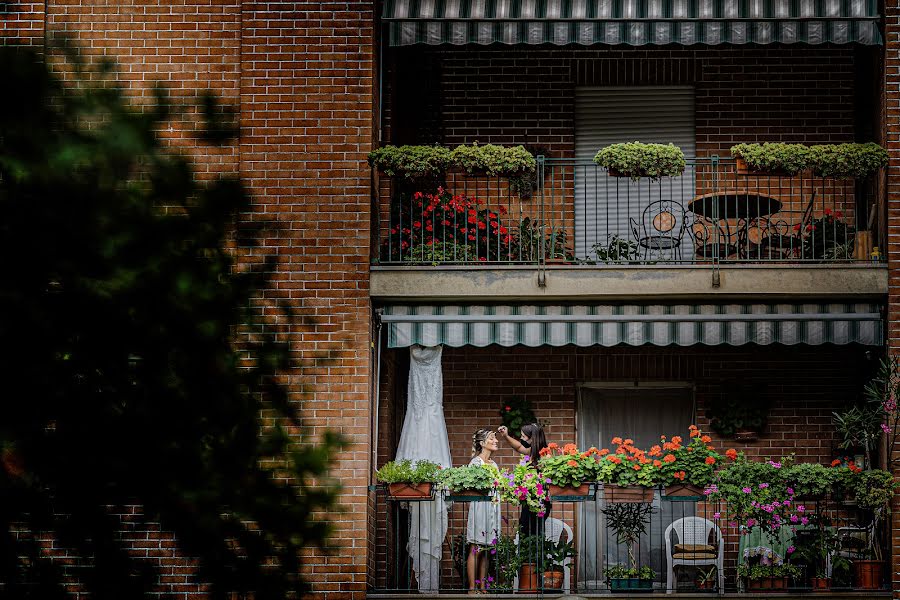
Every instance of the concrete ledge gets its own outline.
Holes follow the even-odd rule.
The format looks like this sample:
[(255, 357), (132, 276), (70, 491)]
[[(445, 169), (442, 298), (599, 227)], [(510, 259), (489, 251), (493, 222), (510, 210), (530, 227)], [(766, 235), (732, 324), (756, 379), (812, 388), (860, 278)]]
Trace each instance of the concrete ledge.
[(546, 301), (611, 301), (704, 300), (713, 302), (729, 300), (767, 301), (811, 299), (832, 300), (885, 300), (888, 290), (888, 271), (885, 265), (853, 264), (818, 265), (781, 264), (777, 265), (739, 265), (721, 266), (718, 270), (718, 286), (715, 285), (716, 270), (709, 266), (594, 266), (590, 265), (550, 266), (543, 270), (545, 285), (539, 286), (540, 269), (532, 266), (487, 267), (375, 266), (371, 268), (370, 294), (373, 299), (388, 301), (477, 301), (481, 302)]

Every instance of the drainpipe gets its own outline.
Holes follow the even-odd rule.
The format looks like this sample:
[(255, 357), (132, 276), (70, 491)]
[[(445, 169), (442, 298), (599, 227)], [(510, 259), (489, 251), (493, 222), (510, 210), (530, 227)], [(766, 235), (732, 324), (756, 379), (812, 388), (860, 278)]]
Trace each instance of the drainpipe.
[[(711, 284), (713, 288), (719, 288), (721, 284), (719, 265), (720, 231), (718, 209), (718, 203), (714, 201), (712, 204), (712, 221), (715, 234), (715, 240), (713, 258), (713, 262), (712, 279)], [(711, 156), (712, 180), (712, 190), (715, 194), (718, 190), (719, 160), (718, 155)]]
[(536, 158), (536, 166), (537, 186), (540, 197), (540, 207), (539, 211), (542, 237), (540, 241), (540, 251), (538, 255), (538, 269), (537, 278), (538, 287), (545, 288), (546, 284), (545, 242), (543, 237), (545, 226), (544, 203), (544, 173), (545, 157), (539, 154)]
[(373, 311), (376, 327), (377, 334), (376, 336), (377, 340), (374, 354), (376, 365), (375, 396), (374, 400), (371, 404), (374, 408), (373, 430), (371, 441), (371, 462), (369, 472), (369, 486), (374, 485), (374, 473), (377, 467), (377, 456), (379, 425), (380, 395), (381, 352), (382, 332), (382, 319), (383, 309), (380, 308)]

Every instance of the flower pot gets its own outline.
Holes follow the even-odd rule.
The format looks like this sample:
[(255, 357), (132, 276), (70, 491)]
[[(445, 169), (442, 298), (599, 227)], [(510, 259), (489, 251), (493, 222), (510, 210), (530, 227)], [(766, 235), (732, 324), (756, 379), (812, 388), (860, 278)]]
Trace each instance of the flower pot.
[(626, 578), (622, 579), (609, 579), (610, 590), (614, 592), (647, 592), (652, 591), (653, 585), (653, 581), (648, 579), (630, 578)]
[(853, 564), (855, 585), (856, 589), (873, 590), (881, 588), (883, 577), (884, 562), (875, 560), (854, 560)]
[(519, 576), (519, 592), (532, 593), (538, 591), (538, 574), (535, 563), (525, 563), (520, 567)]
[(716, 579), (708, 579), (710, 580), (703, 581), (697, 580), (695, 583), (696, 591), (707, 592), (716, 592)]
[(485, 491), (479, 490), (468, 489), (464, 490), (454, 490), (450, 492), (450, 495), (456, 498), (471, 498), (479, 500), (483, 500), (490, 499), (490, 493)]
[(543, 590), (557, 590), (562, 589), (564, 577), (564, 572), (561, 570), (543, 571)]
[(604, 498), (607, 503), (649, 503), (653, 501), (654, 493), (654, 489), (641, 486), (627, 486), (623, 487), (613, 484), (606, 484), (604, 487)]
[(768, 578), (746, 579), (746, 589), (751, 591), (760, 590), (786, 590), (788, 586), (788, 577), (766, 577)]
[(556, 498), (578, 496), (588, 496), (590, 492), (590, 483), (582, 483), (579, 487), (567, 486), (558, 486), (552, 483), (549, 487), (550, 498)]
[(749, 442), (753, 442), (758, 440), (759, 434), (758, 432), (751, 430), (744, 429), (740, 429), (734, 432), (733, 437), (735, 441)]
[(791, 177), (798, 174), (792, 174), (782, 169), (774, 169), (756, 170), (751, 168), (743, 158), (738, 157), (736, 160), (736, 173), (739, 175), (762, 176), (778, 176)]
[(393, 483), (388, 485), (388, 492), (390, 496), (394, 498), (411, 499), (431, 498), (433, 493), (433, 484), (430, 482), (417, 484), (409, 483)]
[(831, 577), (814, 577), (810, 579), (813, 591), (829, 591), (831, 587)]
[(665, 497), (703, 497), (703, 489), (697, 486), (690, 484), (680, 483), (664, 487)]

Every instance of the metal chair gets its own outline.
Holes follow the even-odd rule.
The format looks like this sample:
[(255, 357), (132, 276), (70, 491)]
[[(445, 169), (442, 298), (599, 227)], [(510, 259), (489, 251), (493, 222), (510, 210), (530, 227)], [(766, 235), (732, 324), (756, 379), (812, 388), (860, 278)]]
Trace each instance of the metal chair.
[(720, 221), (715, 223), (699, 215), (691, 226), (691, 230), (694, 241), (694, 248), (695, 256), (705, 259), (715, 258), (724, 259), (737, 253), (737, 247), (732, 241), (731, 235), (726, 222)]
[(687, 228), (687, 212), (680, 202), (669, 200), (660, 200), (651, 203), (644, 209), (641, 215), (641, 222), (636, 221), (633, 217), (629, 217), (632, 234), (640, 247), (644, 249), (644, 260), (652, 252), (672, 251), (675, 260), (681, 259), (681, 246), (684, 234)]
[[(724, 539), (721, 531), (712, 521), (699, 517), (684, 517), (675, 521), (666, 528), (664, 536), (666, 547), (667, 577), (666, 590), (668, 595), (676, 592), (675, 566), (715, 566), (717, 570), (718, 588), (720, 594), (724, 589)], [(713, 544), (709, 542), (710, 532), (715, 532)], [(672, 545), (672, 532), (677, 539), (674, 549)]]
[(766, 221), (765, 234), (760, 239), (758, 243), (752, 244), (748, 241), (748, 254), (754, 254), (759, 257), (782, 258), (789, 258), (793, 256), (802, 256), (804, 241), (805, 230), (813, 221), (813, 210), (816, 192), (813, 191), (805, 207), (800, 223), (791, 225), (783, 219)]

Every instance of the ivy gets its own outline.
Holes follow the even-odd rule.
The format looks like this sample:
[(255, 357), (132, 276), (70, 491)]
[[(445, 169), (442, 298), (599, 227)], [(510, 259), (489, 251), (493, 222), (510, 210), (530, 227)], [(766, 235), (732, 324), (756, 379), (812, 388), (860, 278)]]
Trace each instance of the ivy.
[(629, 177), (636, 181), (643, 177), (656, 180), (664, 176), (673, 177), (679, 176), (684, 172), (686, 165), (685, 157), (681, 149), (671, 144), (648, 144), (636, 142), (613, 144), (599, 151), (593, 159), (595, 163), (608, 169), (611, 173)]

